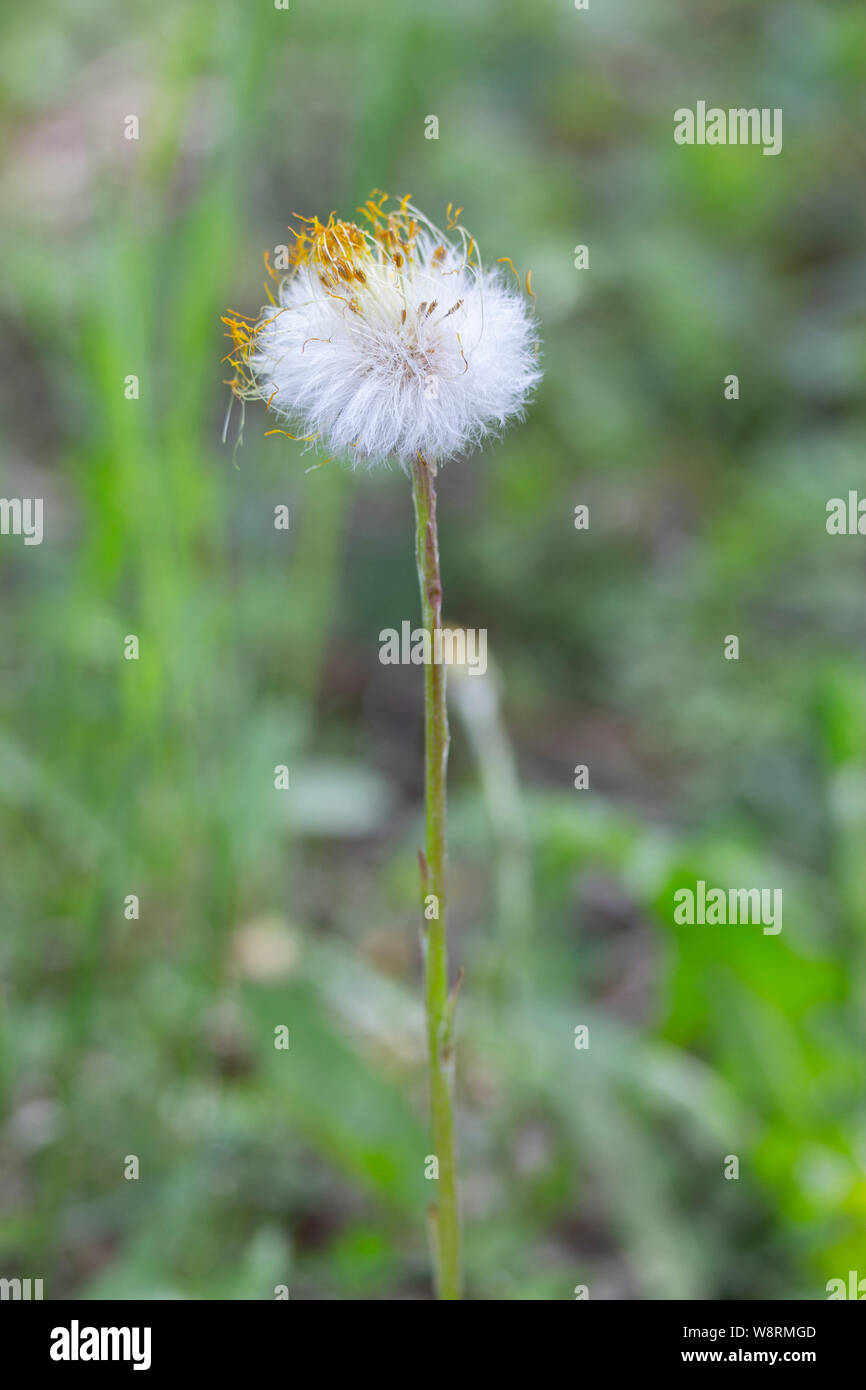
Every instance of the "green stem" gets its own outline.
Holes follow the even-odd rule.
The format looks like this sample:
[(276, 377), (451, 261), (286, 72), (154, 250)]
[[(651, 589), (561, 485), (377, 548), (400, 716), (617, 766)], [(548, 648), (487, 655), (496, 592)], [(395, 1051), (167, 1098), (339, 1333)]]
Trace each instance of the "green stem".
[(423, 624), (430, 636), (430, 658), (425, 666), (425, 767), (426, 857), (422, 856), (422, 892), (425, 900), (424, 945), (429, 1087), (433, 1152), (438, 1160), (438, 1198), (431, 1221), (438, 1298), (457, 1301), (461, 1296), (459, 1212), (455, 1148), (453, 1018), (458, 982), (449, 998), (446, 923), (446, 774), (449, 740), (446, 700), (446, 671), (443, 662), (435, 662), (435, 632), (441, 628), (442, 592), (439, 565), (434, 469), (419, 456), (413, 464), (413, 494), (416, 524), (416, 558), (420, 588)]

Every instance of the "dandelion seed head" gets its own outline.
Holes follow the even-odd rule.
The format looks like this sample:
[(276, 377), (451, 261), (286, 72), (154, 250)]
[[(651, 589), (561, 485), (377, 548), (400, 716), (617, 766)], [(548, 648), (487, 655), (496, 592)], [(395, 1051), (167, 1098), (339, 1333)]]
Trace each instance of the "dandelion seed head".
[(254, 321), (235, 314), (224, 318), (232, 341), (233, 391), (243, 399), (263, 399), (284, 432), (364, 465), (396, 460), (405, 465), (419, 454), (440, 464), (470, 450), (521, 413), (540, 376), (537, 335), (528, 299), (508, 271), (482, 267), (477, 246), (449, 205), (447, 232), (441, 232), (404, 198), (392, 204), (386, 194), (375, 191), (360, 212), (363, 225), (335, 219), (299, 218), (288, 272), (279, 281), (276, 299)]

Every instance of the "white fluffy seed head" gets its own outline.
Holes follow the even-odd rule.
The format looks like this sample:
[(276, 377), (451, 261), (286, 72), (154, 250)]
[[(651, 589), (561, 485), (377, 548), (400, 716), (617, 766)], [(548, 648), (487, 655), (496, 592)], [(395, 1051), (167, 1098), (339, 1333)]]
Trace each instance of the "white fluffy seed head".
[(243, 399), (262, 399), (291, 434), (365, 466), (394, 459), (405, 465), (418, 455), (440, 464), (475, 447), (520, 414), (540, 377), (537, 336), (526, 298), (502, 268), (483, 268), (474, 242), (449, 209), (449, 237), (440, 232), (404, 198), (388, 212), (385, 194), (374, 193), (362, 212), (372, 226), (367, 231), (350, 222), (303, 219), (292, 251), (290, 272), (279, 282), (278, 297), (252, 324), (235, 315), (225, 318), (234, 346), (229, 358), (238, 372), (231, 388)]

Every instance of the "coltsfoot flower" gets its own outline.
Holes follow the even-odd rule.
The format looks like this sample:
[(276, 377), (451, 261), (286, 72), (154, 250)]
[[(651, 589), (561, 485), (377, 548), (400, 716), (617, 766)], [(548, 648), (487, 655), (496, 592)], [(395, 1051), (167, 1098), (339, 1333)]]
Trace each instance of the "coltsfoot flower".
[(288, 273), (278, 280), (277, 299), (253, 321), (233, 313), (224, 319), (234, 344), (228, 358), (237, 374), (230, 384), (238, 398), (263, 400), (289, 434), (365, 465), (397, 459), (405, 467), (420, 454), (435, 465), (471, 450), (521, 412), (540, 377), (537, 334), (527, 298), (505, 267), (483, 268), (475, 242), (448, 208), (448, 234), (442, 233), (404, 198), (389, 208), (388, 195), (375, 191), (360, 212), (366, 223), (299, 218)]

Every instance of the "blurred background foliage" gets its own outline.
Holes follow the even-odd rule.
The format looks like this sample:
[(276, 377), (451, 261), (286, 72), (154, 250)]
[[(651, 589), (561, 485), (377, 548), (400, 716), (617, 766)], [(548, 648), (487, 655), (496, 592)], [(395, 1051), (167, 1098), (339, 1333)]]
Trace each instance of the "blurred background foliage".
[[(44, 545), (0, 539), (0, 801), (3, 1011), (0, 1273), (46, 1278), (46, 1296), (271, 1298), (278, 1283), (309, 1299), (428, 1298), (426, 1139), (416, 900), (422, 786), (419, 672), (378, 664), (378, 630), (417, 615), (408, 484), (398, 471), (361, 476), (336, 461), (319, 470), (250, 408), (242, 448), (223, 442), (222, 310), (258, 310), (265, 250), (284, 242), (291, 212), (350, 215), (372, 186), (408, 193), (436, 219), (453, 200), (490, 260), (510, 254), (537, 291), (547, 375), (525, 427), (441, 476), (446, 617), (488, 630), (495, 677), (452, 683), (452, 952), (467, 971), (459, 1011), (459, 1088), (468, 1288), (474, 1299), (627, 1298), (823, 1297), (826, 1279), (866, 1271), (863, 1016), (866, 939), (866, 630), (864, 540), (826, 535), (825, 503), (863, 484), (866, 269), (863, 138), (866, 21), (860, 1), (708, 0), (707, 4), (490, 0), (293, 0), (290, 6), (157, 0), (143, 9), (51, 0), (3, 16), (2, 495), (45, 497)], [(784, 888), (784, 930), (674, 927), (672, 891), (696, 881)], [(784, 108), (784, 152), (675, 146), (673, 110), (707, 103)], [(272, 790), (279, 763), (292, 768), (291, 793)], [(125, 634), (140, 636), (140, 661), (122, 660)], [(740, 661), (722, 660), (726, 634), (740, 635)], [(590, 766), (590, 791), (572, 789), (575, 764)], [(288, 535), (272, 525), (278, 503), (292, 508)], [(122, 138), (127, 114), (141, 117), (140, 141)], [(727, 374), (739, 374), (741, 400), (723, 400)], [(576, 504), (590, 506), (590, 530), (573, 530)], [(139, 1156), (140, 1181), (123, 1180), (126, 1155)], [(574, 269), (575, 244), (590, 246), (590, 269)], [(124, 919), (127, 894), (140, 895), (140, 921)], [(739, 1182), (722, 1177), (728, 1154), (740, 1157)], [(290, 1027), (290, 1051), (272, 1046), (278, 1024)], [(124, 397), (128, 374), (140, 375), (140, 401)]]

